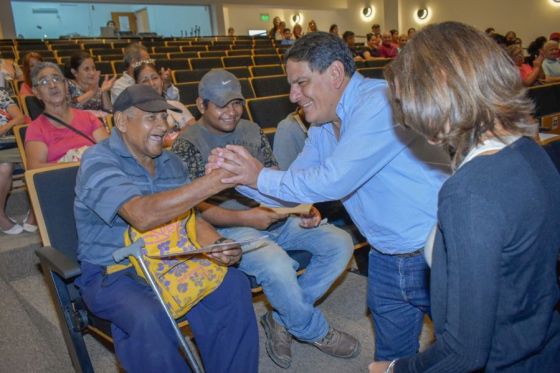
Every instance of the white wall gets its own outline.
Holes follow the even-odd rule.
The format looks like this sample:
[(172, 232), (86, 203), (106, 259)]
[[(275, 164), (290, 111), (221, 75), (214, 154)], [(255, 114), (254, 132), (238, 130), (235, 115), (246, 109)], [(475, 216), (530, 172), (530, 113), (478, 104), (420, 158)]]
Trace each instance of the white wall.
[(551, 32), (560, 30), (560, 6), (552, 6), (552, 0), (473, 0), (466, 1), (462, 0), (399, 0), (401, 21), (400, 30), (404, 31), (410, 27), (420, 28), (423, 26), (415, 21), (413, 15), (420, 6), (426, 5), (431, 9), (432, 15), (430, 22), (434, 23), (446, 21), (462, 21), (483, 30), (489, 27), (494, 27), (498, 33), (504, 34), (511, 30), (516, 31), (518, 36), (522, 39), (524, 47), (537, 37), (543, 35), (548, 37)]
[[(21, 34), (26, 38), (42, 38), (45, 34), (50, 38), (57, 38), (61, 35), (66, 35), (74, 33), (84, 36), (98, 36), (100, 32), (100, 27), (105, 26), (107, 21), (111, 19), (111, 12), (134, 12), (141, 9), (146, 8), (148, 13), (150, 32), (154, 32), (164, 36), (180, 36), (183, 30), (189, 30), (197, 24), (201, 29), (201, 35), (208, 35), (212, 33), (208, 6), (187, 6), (112, 4), (59, 3), (41, 2), (22, 2), (18, 1), (12, 3), (15, 25), (17, 34)], [(38, 9), (55, 9), (58, 13), (32, 13)]]

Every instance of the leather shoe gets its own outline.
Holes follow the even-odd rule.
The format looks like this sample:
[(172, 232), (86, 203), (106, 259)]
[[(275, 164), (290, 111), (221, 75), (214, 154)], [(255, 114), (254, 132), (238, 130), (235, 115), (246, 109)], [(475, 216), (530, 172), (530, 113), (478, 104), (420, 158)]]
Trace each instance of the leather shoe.
[(263, 315), (260, 321), (266, 334), (266, 342), (265, 344), (267, 353), (274, 363), (285, 369), (291, 365), (292, 356), (291, 355), (291, 344), (293, 337), (285, 328), (274, 320), (272, 310)]
[(355, 338), (347, 333), (330, 328), (325, 337), (319, 341), (310, 343), (323, 352), (332, 356), (343, 358), (351, 358), (357, 356), (360, 351), (360, 342)]

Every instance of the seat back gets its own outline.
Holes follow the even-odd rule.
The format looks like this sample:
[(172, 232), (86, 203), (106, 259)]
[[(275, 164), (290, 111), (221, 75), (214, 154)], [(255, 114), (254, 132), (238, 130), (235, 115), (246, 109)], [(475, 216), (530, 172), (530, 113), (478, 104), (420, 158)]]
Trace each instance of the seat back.
[(262, 97), (280, 95), (285, 94), (289, 94), (290, 90), (290, 86), (288, 83), (286, 75), (278, 75), (276, 76), (271, 76), (259, 77), (251, 78), (251, 84), (255, 93), (256, 97)]
[(37, 97), (30, 95), (31, 96), (26, 96), (24, 100), (24, 108), (28, 116), (33, 120), (34, 120), (40, 115), (41, 115), (44, 110), (44, 105)]
[(27, 169), (27, 162), (25, 150), (25, 137), (28, 126), (27, 124), (21, 124), (23, 125), (18, 125), (13, 128), (13, 130), (15, 137), (18, 150), (25, 170)]
[(560, 174), (560, 135), (550, 138), (545, 140), (541, 142), (543, 147), (553, 162), (557, 170)]
[(66, 163), (48, 167), (26, 171), (25, 177), (31, 200), (37, 220), (39, 229), (44, 246), (52, 246), (64, 253), (67, 257), (75, 260), (77, 256), (78, 239), (74, 216), (74, 207), (76, 176), (79, 167), (79, 163)]
[(282, 95), (251, 99), (247, 100), (247, 106), (251, 120), (263, 128), (275, 128), (279, 122), (287, 116), (287, 115), (295, 110), (296, 105), (290, 102), (288, 94)]
[(385, 68), (375, 67), (370, 67), (366, 68), (359, 68), (358, 71), (359, 72), (366, 77), (370, 78), (379, 79), (384, 79), (383, 73), (384, 69)]
[(548, 84), (529, 88), (528, 93), (529, 97), (535, 102), (535, 112), (534, 114), (536, 118), (540, 118), (549, 115), (560, 113), (560, 83), (556, 83), (552, 84)]
[(251, 66), (250, 69), (253, 77), (257, 77), (275, 75), (285, 75), (285, 72), (282, 66), (282, 65), (277, 64), (279, 65), (269, 65)]

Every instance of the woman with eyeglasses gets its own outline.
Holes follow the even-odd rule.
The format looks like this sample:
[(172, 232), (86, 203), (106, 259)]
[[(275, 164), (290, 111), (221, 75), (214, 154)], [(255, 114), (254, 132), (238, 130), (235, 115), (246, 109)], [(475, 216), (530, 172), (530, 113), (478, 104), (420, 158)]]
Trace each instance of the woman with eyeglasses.
[[(181, 110), (181, 112), (167, 111), (167, 118), (170, 130), (164, 141), (164, 146), (169, 147), (178, 136), (180, 132), (196, 122), (196, 120), (188, 109), (179, 101), (166, 99), (166, 101), (173, 106)], [(151, 86), (160, 95), (165, 98), (163, 88), (164, 83), (155, 65), (149, 61), (145, 63), (140, 63), (134, 70), (133, 76), (137, 84), (142, 84)]]
[(71, 106), (78, 109), (86, 110), (112, 112), (112, 105), (110, 95), (110, 91), (116, 79), (116, 75), (110, 78), (106, 74), (100, 86), (101, 73), (96, 68), (92, 56), (85, 52), (78, 52), (72, 55), (66, 67), (66, 76), (68, 79), (68, 85)]
[(44, 103), (45, 108), (43, 113), (32, 122), (26, 132), (25, 149), (29, 169), (44, 167), (60, 161), (78, 161), (84, 149), (108, 137), (108, 133), (97, 117), (89, 112), (72, 108), (68, 98), (68, 85), (59, 67), (55, 64), (48, 62), (42, 62), (33, 69), (31, 75), (34, 95)]
[(556, 309), (560, 296), (556, 269), (560, 246), (560, 176), (548, 155), (533, 138), (538, 127), (531, 116), (534, 104), (527, 96), (518, 71), (505, 51), (486, 35), (470, 26), (455, 22), (427, 26), (415, 36), (385, 71), (395, 123), (411, 128), (432, 142), (452, 149), (454, 173), (442, 186), (438, 200), (438, 222), (433, 243), (425, 246), (433, 248), (430, 285), (431, 311), (436, 337), (436, 342), (419, 354), (396, 360), (373, 362), (369, 368), (369, 372), (525, 372), (560, 373), (560, 313)]

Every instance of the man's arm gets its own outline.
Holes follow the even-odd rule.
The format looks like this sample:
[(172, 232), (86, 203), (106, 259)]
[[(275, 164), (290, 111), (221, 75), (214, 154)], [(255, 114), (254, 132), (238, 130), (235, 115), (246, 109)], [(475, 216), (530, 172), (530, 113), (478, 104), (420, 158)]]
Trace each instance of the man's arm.
[[(207, 222), (199, 216), (196, 222), (197, 240), (203, 246), (210, 245), (220, 238), (221, 238), (218, 232)], [(239, 246), (232, 246), (230, 249), (213, 253), (208, 253), (207, 255), (225, 265), (231, 265), (239, 261), (243, 252)]]
[(288, 217), (288, 214), (279, 214), (270, 209), (263, 207), (257, 207), (245, 210), (231, 210), (220, 207), (207, 202), (203, 202), (197, 206), (201, 214), (207, 221), (215, 226), (230, 227), (251, 227), (259, 230), (263, 230), (267, 228), (273, 223)]

